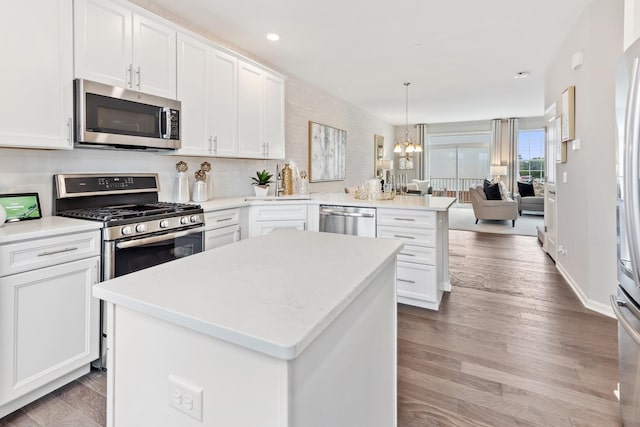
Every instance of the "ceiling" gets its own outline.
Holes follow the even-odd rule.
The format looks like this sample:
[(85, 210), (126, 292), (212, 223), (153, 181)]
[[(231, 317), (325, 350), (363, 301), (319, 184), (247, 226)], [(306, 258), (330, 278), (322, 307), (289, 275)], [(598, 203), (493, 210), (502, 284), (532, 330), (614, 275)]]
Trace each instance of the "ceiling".
[[(409, 82), (409, 123), (434, 123), (479, 120), (496, 118), (542, 116), (544, 112), (544, 70), (589, 0), (371, 0), (367, 2), (351, 0), (180, 0), (150, 0), (154, 4), (214, 34), (231, 44), (245, 50), (285, 74), (303, 80), (353, 104), (388, 122), (396, 125), (405, 123), (405, 82)], [(276, 42), (269, 42), (264, 35), (270, 32), (277, 32), (282, 38)], [(522, 70), (531, 73), (527, 79), (514, 79), (514, 75)]]

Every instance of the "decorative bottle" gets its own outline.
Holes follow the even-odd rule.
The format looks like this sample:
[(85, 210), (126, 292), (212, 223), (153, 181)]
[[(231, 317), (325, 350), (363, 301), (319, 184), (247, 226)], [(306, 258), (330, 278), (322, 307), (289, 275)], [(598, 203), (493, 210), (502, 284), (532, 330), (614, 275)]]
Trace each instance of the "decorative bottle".
[(293, 195), (293, 185), (292, 170), (289, 166), (289, 164), (285, 164), (284, 168), (282, 170), (283, 191), (283, 195)]
[(184, 203), (189, 202), (189, 188), (188, 177), (186, 173), (188, 167), (186, 163), (181, 161), (176, 164), (176, 168), (178, 172), (176, 177), (176, 181), (174, 189), (174, 201), (178, 203)]

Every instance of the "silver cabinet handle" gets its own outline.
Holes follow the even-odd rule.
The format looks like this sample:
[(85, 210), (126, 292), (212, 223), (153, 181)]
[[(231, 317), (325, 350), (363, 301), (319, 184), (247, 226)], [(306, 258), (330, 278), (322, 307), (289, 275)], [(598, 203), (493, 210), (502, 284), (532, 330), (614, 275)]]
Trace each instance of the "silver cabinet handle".
[(75, 251), (78, 250), (78, 247), (68, 247), (70, 248), (65, 248), (57, 250), (51, 251), (47, 251), (39, 253), (37, 256), (40, 257), (48, 256), (62, 253)]
[(213, 140), (212, 136), (209, 136), (208, 140), (209, 144), (209, 152), (212, 153), (213, 153)]
[(412, 280), (403, 279), (401, 278), (397, 278), (397, 281), (402, 282), (408, 283), (411, 284), (415, 284), (416, 282)]
[(413, 218), (394, 218), (396, 217), (392, 218), (395, 220), (402, 221), (408, 221), (413, 222), (416, 220)]
[(133, 87), (133, 64), (129, 64), (129, 66), (127, 69), (127, 73), (129, 78), (127, 82), (128, 87), (131, 88)]
[(411, 257), (415, 257), (416, 256), (415, 254), (407, 253), (400, 252), (399, 255), (407, 256)]
[(216, 135), (213, 139), (213, 153), (216, 154), (217, 154), (217, 137)]
[(136, 73), (137, 75), (137, 87), (139, 91), (141, 88), (141, 67), (139, 66), (138, 65)]
[(231, 220), (233, 219), (232, 217), (228, 217), (228, 218), (217, 219), (216, 221), (218, 222), (222, 222)]
[(411, 239), (415, 239), (416, 238), (412, 236), (398, 235), (394, 234), (394, 237), (397, 238)]
[(69, 145), (72, 145), (73, 143), (73, 119), (70, 117), (67, 122), (68, 133), (68, 137), (67, 139), (69, 143)]
[(636, 345), (640, 345), (640, 335), (626, 318), (620, 309), (620, 306), (626, 306), (626, 303), (622, 301), (618, 301), (614, 295), (610, 296), (611, 305), (615, 315), (618, 320), (620, 324), (631, 337), (635, 341)]

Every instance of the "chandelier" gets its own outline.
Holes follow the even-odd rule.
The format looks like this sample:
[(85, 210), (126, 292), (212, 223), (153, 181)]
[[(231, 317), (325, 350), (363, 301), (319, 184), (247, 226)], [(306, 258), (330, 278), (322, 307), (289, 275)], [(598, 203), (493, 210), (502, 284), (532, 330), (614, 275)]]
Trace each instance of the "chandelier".
[(408, 124), (408, 91), (410, 83), (407, 82), (403, 84), (406, 88), (406, 118), (404, 134), (404, 138), (402, 138), (395, 143), (393, 151), (395, 153), (407, 153), (422, 152), (422, 146), (419, 144), (414, 144), (411, 139), (409, 135)]

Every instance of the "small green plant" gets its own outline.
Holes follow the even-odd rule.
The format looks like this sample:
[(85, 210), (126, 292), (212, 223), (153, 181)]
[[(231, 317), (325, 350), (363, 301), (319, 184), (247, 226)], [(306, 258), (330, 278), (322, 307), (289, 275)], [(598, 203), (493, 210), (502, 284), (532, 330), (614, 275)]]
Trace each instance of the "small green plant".
[(257, 171), (256, 174), (257, 177), (252, 177), (253, 183), (253, 185), (261, 186), (265, 186), (271, 183), (271, 178), (274, 176), (265, 170), (261, 170), (263, 171)]

